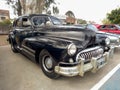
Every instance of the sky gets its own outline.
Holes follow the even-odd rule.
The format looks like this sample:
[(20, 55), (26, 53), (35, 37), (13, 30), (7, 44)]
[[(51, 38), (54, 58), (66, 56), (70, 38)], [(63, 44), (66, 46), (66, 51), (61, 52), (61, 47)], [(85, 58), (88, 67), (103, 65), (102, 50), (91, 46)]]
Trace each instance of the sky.
[[(57, 5), (59, 9), (60, 14), (59, 12), (60, 15), (65, 15), (65, 13), (69, 10), (70, 10), (74, 13), (76, 18), (85, 19), (83, 20), (91, 21), (95, 21), (97, 23), (101, 23), (101, 22), (105, 17), (106, 19), (106, 14), (111, 12), (111, 10), (115, 9), (120, 7), (120, 0), (54, 0), (58, 3), (60, 4)], [(4, 3), (4, 0), (0, 0), (0, 9), (6, 9), (10, 10), (10, 17), (12, 18), (14, 17), (12, 12), (12, 8), (11, 8), (7, 5)]]
[(102, 18), (106, 18), (106, 14), (111, 12), (111, 10), (115, 9), (120, 7), (120, 0), (58, 0), (56, 1), (60, 3), (60, 5), (58, 5), (59, 11), (60, 9), (60, 14), (64, 14), (69, 10), (71, 10), (75, 15), (75, 17), (87, 20), (88, 21), (94, 21), (98, 23), (102, 23), (100, 22), (104, 19)]

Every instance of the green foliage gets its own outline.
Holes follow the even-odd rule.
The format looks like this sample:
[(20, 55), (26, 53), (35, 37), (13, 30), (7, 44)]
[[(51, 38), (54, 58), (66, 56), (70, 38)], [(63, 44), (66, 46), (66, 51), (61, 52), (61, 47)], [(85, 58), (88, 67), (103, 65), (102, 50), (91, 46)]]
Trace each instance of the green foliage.
[(107, 19), (113, 24), (120, 24), (120, 8), (116, 8), (118, 9), (113, 10), (109, 13), (107, 15)]
[(4, 26), (9, 25), (11, 25), (12, 24), (10, 20), (7, 19), (5, 20), (1, 22), (0, 21), (0, 25)]
[(77, 22), (79, 24), (87, 24), (87, 21), (82, 19), (78, 19)]
[(105, 24), (111, 24), (111, 22), (106, 18), (102, 20), (102, 23)]

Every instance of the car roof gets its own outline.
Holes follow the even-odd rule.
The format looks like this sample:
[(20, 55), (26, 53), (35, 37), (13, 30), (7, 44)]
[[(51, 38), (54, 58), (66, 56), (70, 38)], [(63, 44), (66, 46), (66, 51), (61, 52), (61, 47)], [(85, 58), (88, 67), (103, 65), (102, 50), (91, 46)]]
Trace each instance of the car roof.
[(44, 14), (26, 14), (28, 15), (23, 15), (18, 17), (18, 18), (23, 17), (27, 17), (40, 16), (50, 16), (52, 15)]

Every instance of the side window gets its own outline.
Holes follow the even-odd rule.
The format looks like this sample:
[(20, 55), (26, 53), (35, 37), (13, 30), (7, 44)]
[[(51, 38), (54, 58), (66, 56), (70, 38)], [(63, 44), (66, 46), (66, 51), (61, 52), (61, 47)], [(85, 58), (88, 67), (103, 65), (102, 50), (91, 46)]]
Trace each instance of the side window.
[(22, 23), (21, 18), (20, 18), (16, 20), (16, 24), (15, 27), (21, 27), (22, 25)]
[(100, 30), (108, 29), (107, 28), (107, 26), (106, 25), (102, 25), (101, 27), (100, 25)]
[(107, 27), (111, 30), (115, 30), (117, 28), (113, 25), (110, 25)]
[(27, 27), (31, 26), (31, 22), (30, 21), (27, 17), (23, 17), (22, 20), (22, 27)]

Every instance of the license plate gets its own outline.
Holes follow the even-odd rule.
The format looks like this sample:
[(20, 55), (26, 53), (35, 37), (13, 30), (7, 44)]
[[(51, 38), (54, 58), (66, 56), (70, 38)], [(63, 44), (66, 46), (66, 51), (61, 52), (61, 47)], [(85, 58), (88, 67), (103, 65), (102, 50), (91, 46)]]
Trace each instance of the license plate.
[(77, 72), (79, 70), (74, 69), (76, 70), (72, 69), (67, 69), (69, 70), (63, 70), (66, 72), (72, 73), (73, 72)]
[(99, 68), (100, 68), (104, 66), (105, 64), (105, 57), (103, 57), (97, 60), (98, 69)]
[(78, 68), (65, 68), (67, 69), (61, 70), (61, 71), (69, 73), (73, 73), (78, 72)]

